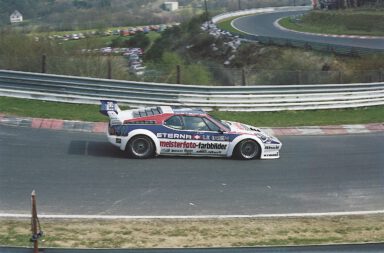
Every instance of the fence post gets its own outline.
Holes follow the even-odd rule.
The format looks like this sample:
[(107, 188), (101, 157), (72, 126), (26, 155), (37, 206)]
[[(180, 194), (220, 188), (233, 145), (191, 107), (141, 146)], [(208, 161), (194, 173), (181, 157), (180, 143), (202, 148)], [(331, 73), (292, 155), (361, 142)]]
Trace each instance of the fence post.
[(242, 71), (242, 86), (246, 86), (247, 85), (246, 80), (246, 76), (245, 69), (243, 66)]
[(46, 54), (44, 54), (43, 53), (42, 58), (41, 73), (46, 73)]
[(209, 26), (209, 15), (207, 2), (208, 1), (204, 0), (205, 8), (205, 15), (206, 21), (208, 24), (208, 28)]
[(180, 65), (177, 65), (176, 68), (176, 82), (177, 84), (181, 84), (181, 69)]
[(342, 84), (343, 82), (342, 73), (343, 72), (339, 71), (339, 83)]
[(33, 253), (39, 253), (39, 249), (38, 242), (39, 238), (43, 236), (43, 232), (41, 229), (39, 220), (37, 215), (36, 200), (36, 194), (34, 189), (31, 194), (32, 217), (31, 218), (31, 229), (32, 235), (31, 240), (34, 244), (34, 246)]
[(108, 75), (107, 77), (108, 79), (112, 79), (112, 64), (111, 55), (108, 56), (107, 65), (107, 69), (108, 67), (107, 72), (108, 72), (107, 75)]
[(297, 76), (299, 86), (301, 83), (302, 85), (302, 74), (300, 70), (298, 71), (297, 72)]

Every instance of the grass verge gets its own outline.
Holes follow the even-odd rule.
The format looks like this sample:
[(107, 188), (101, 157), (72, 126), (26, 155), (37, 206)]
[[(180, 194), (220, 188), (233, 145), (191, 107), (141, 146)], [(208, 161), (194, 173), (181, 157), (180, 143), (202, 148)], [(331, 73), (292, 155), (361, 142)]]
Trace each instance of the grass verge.
[(313, 11), (301, 17), (290, 17), (284, 18), (278, 23), (282, 26), (288, 29), (304, 32), (318, 33), (323, 34), (350, 35), (381, 36), (384, 36), (384, 30), (381, 28), (384, 27), (384, 17), (383, 12), (381, 12), (374, 9), (370, 11), (368, 10), (363, 11), (359, 10), (345, 11)]
[(99, 105), (72, 104), (68, 103), (59, 103), (36, 100), (21, 99), (5, 97), (0, 97), (0, 112), (3, 113), (12, 115), (29, 117), (46, 118), (52, 118), (70, 120), (80, 120), (97, 122), (98, 121), (106, 121), (106, 117), (97, 112), (99, 111)]
[[(384, 106), (366, 107), (368, 108), (348, 109), (319, 110), (297, 111), (267, 112), (226, 112), (212, 111), (211, 114), (222, 119), (240, 122), (261, 127), (273, 127), (330, 125), (349, 124), (355, 124), (378, 123), (383, 122)], [(0, 97), (0, 113), (18, 116), (45, 118), (52, 118), (70, 120), (78, 120), (96, 122), (103, 121), (107, 121), (107, 118), (99, 113), (99, 105), (91, 105), (60, 103), (3, 97)]]
[[(384, 242), (384, 215), (370, 215), (368, 216), (349, 216), (306, 218), (252, 218), (195, 220), (165, 220), (161, 219), (145, 220), (119, 220), (115, 221), (95, 220), (40, 220), (45, 235), (40, 243), (40, 247), (109, 248), (164, 248), (197, 247), (211, 247), (274, 246), (317, 244)], [(30, 240), (30, 220), (10, 220), (0, 219), (0, 245), (15, 246), (31, 246)]]
[(384, 121), (384, 106), (377, 106), (375, 107), (371, 107), (352, 109), (313, 110), (297, 111), (266, 112), (213, 112), (212, 114), (219, 118), (246, 123), (252, 125), (263, 127), (268, 127), (266, 126), (275, 127), (298, 126), (316, 126), (333, 125), (378, 123)]
[(219, 29), (227, 31), (233, 34), (245, 34), (245, 33), (238, 30), (234, 28), (231, 24), (234, 19), (241, 17), (242, 16), (236, 16), (238, 17), (233, 17), (223, 20), (216, 24)]

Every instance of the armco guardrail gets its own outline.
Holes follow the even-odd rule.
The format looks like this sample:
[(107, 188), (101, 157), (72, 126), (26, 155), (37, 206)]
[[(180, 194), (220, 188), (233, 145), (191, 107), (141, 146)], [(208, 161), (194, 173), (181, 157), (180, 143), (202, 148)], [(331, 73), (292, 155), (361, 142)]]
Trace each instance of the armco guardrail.
[(214, 23), (217, 23), (226, 19), (242, 16), (255, 14), (262, 13), (282, 12), (285, 11), (303, 11), (310, 10), (314, 7), (310, 6), (287, 6), (283, 7), (272, 7), (262, 8), (243, 10), (237, 11), (221, 14), (214, 17), (210, 20)]
[(334, 53), (342, 55), (358, 56), (377, 53), (383, 53), (384, 50), (352, 46), (342, 45), (335, 45), (327, 43), (317, 42), (309, 42), (302, 40), (297, 40), (285, 38), (271, 37), (257, 35), (245, 34), (238, 34), (241, 38), (249, 40), (257, 41), (263, 44), (272, 45), (285, 46), (302, 48), (326, 52)]
[(133, 107), (156, 105), (164, 105), (194, 107), (199, 107), (207, 109), (216, 109), (226, 111), (270, 111), (345, 108), (384, 105), (384, 83), (341, 84), (325, 85), (287, 85), (265, 86), (239, 86), (235, 87), (215, 86), (199, 86), (122, 81), (44, 74), (0, 70), (0, 96), (5, 96), (62, 102), (77, 103), (98, 104), (100, 99), (112, 99)]

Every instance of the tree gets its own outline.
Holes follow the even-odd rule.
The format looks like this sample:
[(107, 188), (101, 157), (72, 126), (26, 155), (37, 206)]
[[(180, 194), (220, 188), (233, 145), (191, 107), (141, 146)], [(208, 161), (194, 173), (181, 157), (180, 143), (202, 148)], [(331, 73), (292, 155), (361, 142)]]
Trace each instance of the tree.
[(150, 39), (142, 32), (141, 32), (139, 33), (138, 33), (127, 41), (127, 46), (130, 47), (139, 47), (144, 49), (148, 47), (150, 43)]

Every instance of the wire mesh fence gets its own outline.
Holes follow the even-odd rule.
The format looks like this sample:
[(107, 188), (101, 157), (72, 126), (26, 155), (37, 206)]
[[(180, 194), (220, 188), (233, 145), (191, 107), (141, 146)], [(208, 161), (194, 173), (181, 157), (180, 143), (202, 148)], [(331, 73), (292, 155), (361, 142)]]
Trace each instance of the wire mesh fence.
[(383, 82), (384, 82), (384, 69), (351, 71), (351, 70), (340, 71), (334, 70), (294, 70), (272, 69), (259, 69), (250, 67), (240, 68), (236, 68), (217, 65), (215, 66), (206, 66), (202, 64), (181, 65), (179, 64), (165, 64), (143, 63), (142, 67), (138, 69), (134, 69), (129, 66), (129, 62), (125, 57), (115, 56), (73, 56), (69, 57), (53, 56), (43, 56), (37, 59), (19, 57), (12, 59), (0, 59), (0, 69), (74, 76), (123, 80), (163, 83), (191, 84), (196, 85), (229, 86), (273, 85), (329, 84)]

